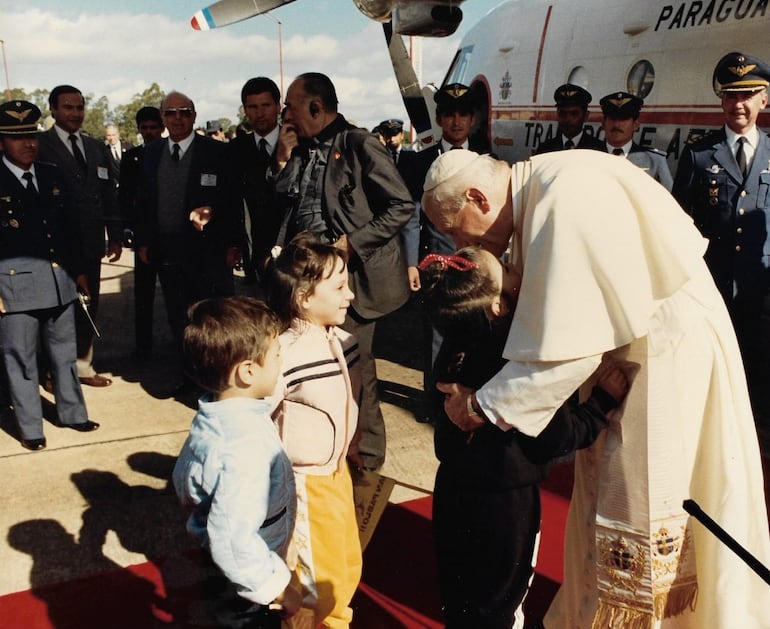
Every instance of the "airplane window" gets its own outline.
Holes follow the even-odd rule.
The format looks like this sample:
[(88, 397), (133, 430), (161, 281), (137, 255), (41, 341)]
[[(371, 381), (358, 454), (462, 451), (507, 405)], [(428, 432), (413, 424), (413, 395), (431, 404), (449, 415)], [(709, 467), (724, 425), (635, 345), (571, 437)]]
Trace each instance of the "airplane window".
[(577, 66), (570, 71), (567, 82), (571, 84), (580, 86), (586, 89), (588, 88), (588, 74), (587, 69), (583, 66)]
[(641, 60), (632, 67), (628, 75), (627, 82), (627, 86), (628, 92), (637, 96), (643, 99), (647, 97), (653, 88), (655, 76), (654, 69), (651, 62), (645, 60)]
[(469, 63), (471, 59), (473, 50), (473, 46), (469, 46), (458, 51), (452, 63), (442, 84), (443, 85), (454, 83), (468, 84), (465, 79)]

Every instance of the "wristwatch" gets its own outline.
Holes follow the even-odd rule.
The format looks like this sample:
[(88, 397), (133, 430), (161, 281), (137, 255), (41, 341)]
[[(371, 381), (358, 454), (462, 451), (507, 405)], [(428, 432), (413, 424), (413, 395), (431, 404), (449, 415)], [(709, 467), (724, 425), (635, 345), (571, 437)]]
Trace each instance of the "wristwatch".
[(466, 408), (469, 418), (475, 420), (482, 421), (482, 422), (486, 421), (484, 417), (476, 408), (473, 403), (474, 398), (474, 394), (472, 393), (466, 397)]

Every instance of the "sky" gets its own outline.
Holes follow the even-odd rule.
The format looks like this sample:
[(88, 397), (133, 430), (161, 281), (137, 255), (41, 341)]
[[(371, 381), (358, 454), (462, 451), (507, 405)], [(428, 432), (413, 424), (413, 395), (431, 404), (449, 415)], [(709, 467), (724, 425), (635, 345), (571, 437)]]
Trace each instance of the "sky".
[[(206, 3), (193, 0), (0, 0), (0, 38), (4, 43), (7, 72), (3, 70), (2, 89), (20, 87), (29, 92), (37, 88), (50, 89), (58, 84), (73, 84), (85, 94), (108, 97), (110, 109), (128, 102), (156, 81), (164, 91), (179, 90), (195, 101), (198, 126), (207, 120), (225, 118), (237, 121), (241, 87), (247, 78), (262, 75), (270, 77), (281, 87), (281, 56), (284, 90), (298, 73), (317, 70), (330, 76), (338, 92), (340, 112), (358, 125), (371, 128), (386, 118), (406, 118), (380, 25), (359, 13), (352, 0), (298, 0), (273, 12), (213, 31), (197, 32), (190, 25), (190, 17)], [(465, 17), (457, 33), (449, 38), (422, 38), (421, 83), (441, 83), (463, 34), (501, 0), (468, 0), (461, 6)]]

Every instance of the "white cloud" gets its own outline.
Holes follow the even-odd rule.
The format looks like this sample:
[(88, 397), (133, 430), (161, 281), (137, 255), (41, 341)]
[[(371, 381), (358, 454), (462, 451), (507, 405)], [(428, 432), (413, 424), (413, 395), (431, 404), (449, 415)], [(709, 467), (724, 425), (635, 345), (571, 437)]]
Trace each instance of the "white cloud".
[[(277, 24), (255, 19), (251, 28), (229, 28), (205, 32), (194, 31), (186, 21), (159, 14), (130, 14), (127, 9), (113, 14), (86, 11), (70, 16), (34, 9), (14, 8), (3, 12), (3, 24), (14, 24), (4, 36), (11, 86), (30, 90), (69, 83), (97, 97), (106, 96), (111, 108), (126, 102), (156, 81), (165, 92), (174, 89), (187, 93), (196, 103), (198, 122), (223, 117), (236, 121), (241, 86), (250, 76), (267, 75), (280, 84), (278, 32)], [(339, 35), (294, 33), (284, 24), (283, 61), (284, 90), (295, 75), (308, 71), (321, 71), (331, 76), (338, 90), (342, 114), (369, 128), (384, 118), (405, 116), (380, 25), (355, 14), (355, 8), (345, 7), (354, 26)], [(423, 79), (440, 82), (457, 44), (457, 36), (446, 40), (425, 40), (423, 47)]]

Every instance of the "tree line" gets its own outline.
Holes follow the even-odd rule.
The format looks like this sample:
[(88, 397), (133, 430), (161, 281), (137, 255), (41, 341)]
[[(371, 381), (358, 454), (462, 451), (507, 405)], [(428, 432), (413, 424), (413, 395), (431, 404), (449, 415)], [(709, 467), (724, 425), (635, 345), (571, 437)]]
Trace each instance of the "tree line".
[[(130, 142), (135, 140), (137, 132), (135, 118), (137, 111), (147, 105), (159, 107), (166, 94), (157, 83), (152, 83), (147, 89), (140, 93), (135, 94), (128, 103), (111, 108), (106, 96), (96, 97), (93, 93), (84, 94), (85, 104), (85, 116), (82, 128), (83, 132), (97, 139), (103, 139), (105, 125), (112, 124), (118, 127), (121, 138)], [(14, 88), (10, 90), (11, 100), (26, 100), (33, 103), (40, 108), (44, 118), (50, 115), (48, 99), (50, 90), (44, 89), (36, 89), (31, 92), (27, 92), (20, 88)], [(228, 130), (233, 125), (229, 119), (220, 119), (223, 129)], [(198, 124), (205, 124), (205, 121), (198, 120)]]

